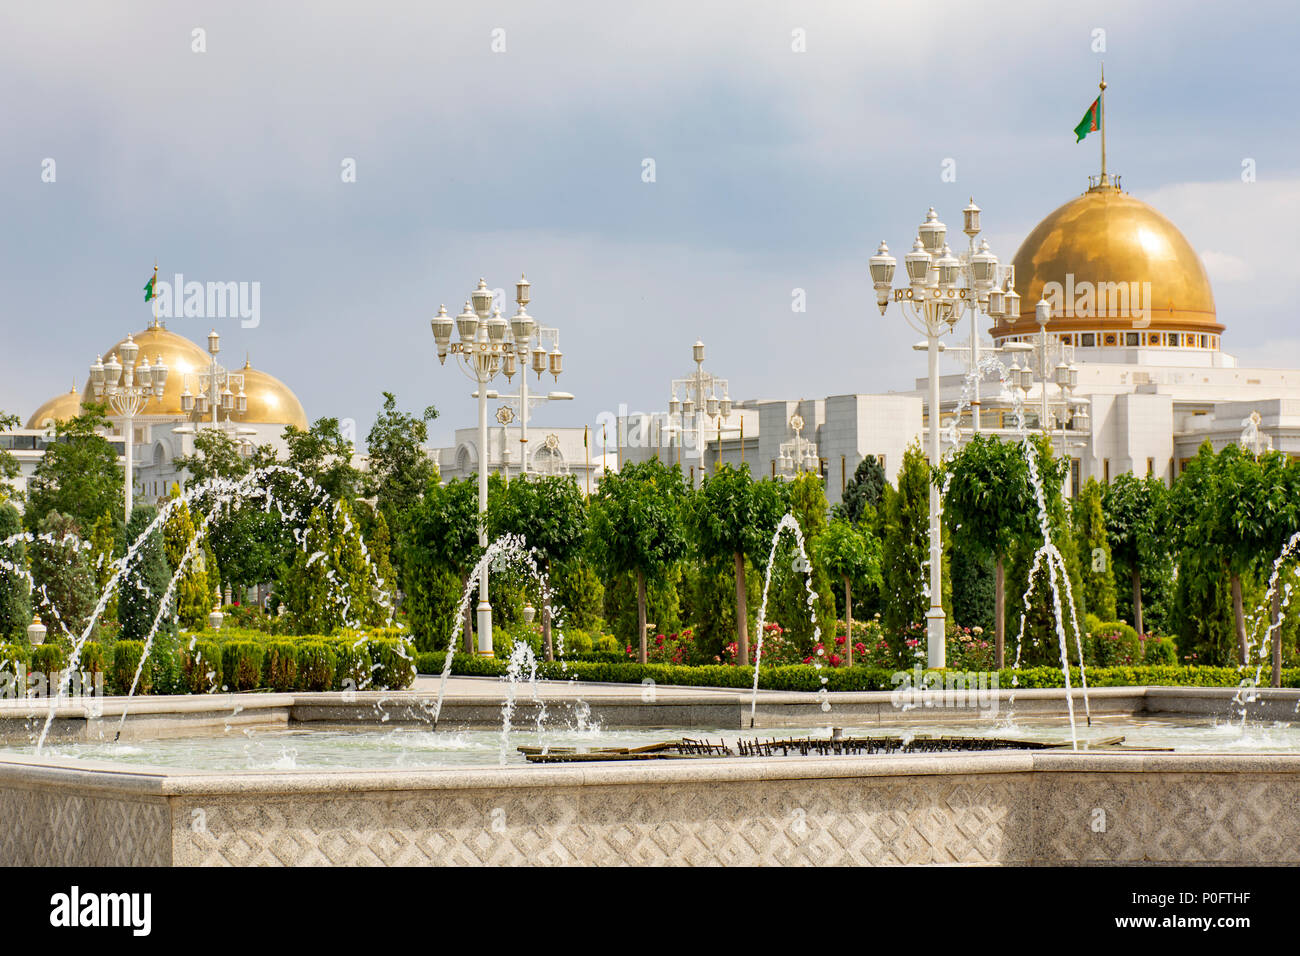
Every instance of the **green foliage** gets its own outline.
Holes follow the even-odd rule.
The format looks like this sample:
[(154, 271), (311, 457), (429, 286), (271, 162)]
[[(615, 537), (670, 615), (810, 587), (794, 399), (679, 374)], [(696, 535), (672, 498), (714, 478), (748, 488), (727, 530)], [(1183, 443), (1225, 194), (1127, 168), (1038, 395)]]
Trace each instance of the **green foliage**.
[(214, 478), (235, 479), (243, 477), (249, 470), (249, 460), (239, 451), (239, 444), (233, 435), (217, 428), (200, 428), (193, 438), (194, 454), (176, 457), (174, 464), (177, 470), (188, 472), (190, 483), (200, 484)]
[(841, 515), (851, 522), (857, 524), (873, 519), (879, 510), (884, 498), (885, 490), (888, 485), (884, 469), (875, 456), (869, 455), (859, 463), (846, 487), (840, 507)]
[(222, 645), (222, 671), (224, 683), (227, 689), (233, 692), (251, 690), (260, 686), (262, 681), (265, 655), (264, 645), (251, 641), (234, 641)]
[[(32, 620), (30, 585), (26, 577), (27, 561), (26, 545), (21, 539), (9, 545), (0, 546), (0, 641), (11, 639), (22, 640), (25, 636), (25, 630)], [(0, 501), (0, 541), (22, 533), (22, 519), (14, 505), (7, 501)]]
[(368, 640), (367, 644), (373, 664), (372, 689), (391, 690), (399, 690), (410, 686), (416, 675), (414, 647), (407, 641), (390, 638), (375, 638)]
[(391, 602), (393, 593), (398, 589), (398, 579), (392, 563), (392, 545), (389, 526), (383, 512), (381, 510), (376, 516), (372, 532), (367, 543), (370, 558), (377, 578), (376, 585), (388, 595), (387, 599)]
[(271, 641), (264, 646), (262, 685), (279, 692), (287, 692), (296, 689), (298, 678), (298, 647), (293, 641)]
[(344, 624), (340, 606), (335, 596), (332, 578), (334, 574), (333, 545), (325, 512), (319, 508), (314, 508), (309, 517), (302, 547), (295, 555), (293, 564), (283, 582), (283, 599), (292, 626), (297, 633), (331, 634)]
[[(218, 582), (209, 580), (206, 565), (206, 551), (204, 539), (200, 538), (194, 553), (186, 564), (177, 585), (172, 601), (172, 607), (181, 626), (188, 629), (201, 628), (213, 603)], [(186, 502), (179, 500), (179, 490), (173, 486), (171, 497), (174, 503), (163, 528), (164, 551), (170, 568), (179, 568), (183, 558), (197, 532)]]
[(193, 694), (201, 694), (212, 693), (220, 689), (222, 684), (222, 654), (220, 645), (211, 641), (195, 641), (192, 648), (187, 646), (181, 653), (182, 684), (186, 692)]
[(56, 687), (59, 680), (59, 673), (67, 665), (67, 656), (65, 651), (60, 645), (48, 643), (32, 646), (29, 667), (29, 673), (38, 673), (46, 676), (50, 687)]
[(861, 589), (879, 587), (882, 552), (881, 541), (863, 525), (857, 525), (846, 518), (838, 516), (831, 520), (823, 533), (817, 538), (812, 547), (814, 561), (835, 579), (848, 578), (855, 594)]
[(1118, 615), (1137, 624), (1133, 600), (1133, 585), (1135, 578), (1143, 600), (1143, 630), (1153, 631), (1165, 626), (1173, 595), (1173, 574), (1170, 494), (1161, 480), (1152, 475), (1140, 479), (1128, 472), (1115, 477), (1104, 489), (1103, 506), (1108, 541), (1115, 570)]
[[(341, 500), (336, 504), (330, 562), (334, 574), (333, 585), (327, 592), (329, 598), (338, 604), (338, 619), (346, 626), (362, 626), (379, 627), (387, 622), (387, 612), (372, 594), (375, 584), (373, 573), (368, 563), (360, 530), (347, 500)], [(303, 632), (329, 633), (323, 629), (304, 628)]]
[[(120, 580), (118, 618), (122, 628), (122, 638), (133, 641), (145, 641), (161, 606), (161, 601), (172, 575), (165, 553), (162, 533), (155, 529), (140, 546), (133, 561)], [(127, 543), (131, 546), (140, 538), (157, 516), (157, 510), (149, 505), (135, 506), (126, 530)], [(159, 632), (165, 634), (174, 632), (174, 605), (160, 622)]]
[(457, 605), (470, 571), (481, 553), (478, 540), (477, 490), (474, 480), (460, 479), (441, 486), (431, 480), (419, 502), (407, 511), (399, 540), (401, 575), (408, 621), (419, 647), (445, 649), (450, 636)]
[(996, 625), (995, 618), (996, 583), (995, 559), (988, 551), (975, 545), (971, 537), (954, 532), (951, 537), (950, 561), (952, 584), (951, 599), (955, 624), (970, 628), (979, 627), (989, 631), (991, 638)]
[[(8, 449), (0, 448), (0, 504), (7, 504), (17, 496), (17, 492), (11, 481), (20, 474), (20, 467), (16, 458)], [(18, 416), (0, 410), (0, 432), (6, 431), (18, 427), (20, 423)]]
[(69, 516), (81, 527), (90, 529), (101, 514), (109, 513), (119, 527), (123, 516), (123, 478), (114, 446), (97, 431), (109, 427), (104, 405), (87, 405), (81, 415), (56, 425), (56, 440), (48, 445), (27, 486), (27, 504), (24, 517), (29, 529), (39, 531), (52, 511)]
[(298, 687), (307, 691), (327, 691), (334, 688), (338, 672), (338, 653), (330, 644), (319, 640), (303, 640), (296, 642)]
[[(625, 572), (608, 579), (603, 589), (603, 617), (610, 629), (620, 642), (620, 650), (627, 646), (638, 647), (638, 639), (636, 630), (638, 609), (636, 579), (632, 573)], [(680, 572), (676, 567), (661, 576), (648, 581), (646, 591), (646, 621), (658, 630), (673, 630), (680, 627), (681, 615), (679, 590)]]
[(397, 410), (395, 394), (383, 392), (383, 406), (367, 436), (367, 451), (368, 461), (365, 484), (367, 494), (377, 499), (377, 512), (389, 523), (394, 523), (417, 503), (430, 481), (436, 479), (436, 469), (423, 448), (428, 439), (427, 424), (439, 415), (433, 406), (428, 406), (419, 417)]
[(287, 464), (313, 481), (334, 501), (355, 501), (362, 487), (363, 477), (360, 471), (352, 465), (354, 448), (352, 442), (343, 436), (338, 419), (325, 417), (317, 420), (305, 431), (293, 425), (287, 426), (282, 436), (287, 448)]
[(116, 642), (112, 650), (112, 658), (108, 670), (106, 682), (111, 693), (124, 696), (130, 692), (138, 667), (140, 671), (139, 683), (136, 688), (136, 694), (150, 694), (153, 689), (153, 677), (151, 669), (147, 666), (140, 668), (140, 662), (144, 654), (144, 641), (125, 639)]
[(1115, 619), (1116, 613), (1116, 585), (1104, 514), (1102, 485), (1094, 478), (1089, 478), (1072, 505), (1075, 542), (1080, 558), (1080, 566), (1083, 589), (1080, 602), (1088, 611), (1105, 620)]
[(923, 623), (929, 606), (924, 589), (928, 579), (930, 467), (918, 444), (913, 443), (905, 452), (896, 490), (887, 488), (884, 505), (884, 530), (882, 552), (882, 622), (888, 632), (903, 632), (910, 625)]
[[(40, 535), (29, 550), (32, 576), (35, 582), (32, 605), (46, 623), (51, 636), (63, 634), (58, 621), (73, 635), (80, 636), (89, 621), (97, 599), (94, 586), (95, 579), (88, 551), (80, 546), (81, 527), (73, 517), (52, 511), (47, 513), (39, 528)], [(165, 588), (168, 578), (164, 577), (161, 584)]]
[(557, 564), (551, 572), (550, 585), (564, 627), (587, 630), (599, 627), (603, 620), (604, 587), (591, 564), (579, 556)]
[[(606, 580), (606, 609), (611, 601), (612, 580), (622, 575), (634, 574), (652, 585), (661, 583), (684, 555), (687, 544), (683, 524), (687, 493), (680, 469), (667, 467), (656, 458), (646, 462), (625, 464), (619, 472), (606, 474), (589, 503), (588, 520), (588, 552)], [(638, 588), (637, 599), (640, 615), (647, 614)]]
[(365, 641), (354, 638), (337, 639), (333, 644), (336, 660), (335, 688), (354, 691), (368, 688), (372, 681), (372, 661), (370, 651)]

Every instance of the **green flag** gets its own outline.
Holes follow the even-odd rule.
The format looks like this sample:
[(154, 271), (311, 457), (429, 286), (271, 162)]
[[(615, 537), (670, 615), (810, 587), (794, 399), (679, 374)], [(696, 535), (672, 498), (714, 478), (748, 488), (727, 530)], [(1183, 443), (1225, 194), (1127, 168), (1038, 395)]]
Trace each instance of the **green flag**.
[(1080, 122), (1075, 128), (1076, 142), (1082, 141), (1089, 132), (1101, 130), (1100, 96), (1091, 105)]
[(143, 288), (145, 293), (144, 301), (148, 302), (157, 297), (157, 292), (155, 286), (157, 277), (156, 272), (150, 278)]

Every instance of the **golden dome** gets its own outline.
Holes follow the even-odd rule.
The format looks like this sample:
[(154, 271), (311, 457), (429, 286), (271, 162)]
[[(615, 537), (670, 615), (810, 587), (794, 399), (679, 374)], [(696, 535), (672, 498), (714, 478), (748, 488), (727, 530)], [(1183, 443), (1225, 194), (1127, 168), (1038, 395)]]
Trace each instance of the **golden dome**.
[[(187, 383), (192, 393), (198, 390), (198, 373), (210, 367), (210, 356), (203, 348), (186, 338), (165, 328), (160, 322), (132, 336), (139, 349), (137, 363), (147, 357), (151, 365), (161, 356), (169, 371), (161, 401), (151, 398), (140, 414), (145, 417), (162, 416), (181, 418), (188, 417), (182, 409), (180, 397)], [(124, 339), (103, 350), (102, 359), (107, 362), (112, 354), (117, 354), (120, 362), (120, 349)], [(88, 381), (83, 393), (83, 402), (95, 401), (93, 388)]]
[(67, 421), (77, 416), (81, 409), (81, 397), (74, 386), (68, 391), (46, 401), (32, 414), (26, 424), (26, 429), (51, 429), (56, 422)]
[[(1210, 282), (1199, 256), (1178, 229), (1157, 210), (1110, 185), (1093, 188), (1050, 213), (1026, 238), (1014, 256), (1016, 290), (1021, 296), (1019, 321), (996, 320), (992, 333), (995, 339), (1006, 335), (1036, 333), (1035, 307), (1044, 296), (1055, 305), (1048, 332), (1101, 331), (1144, 329), (1220, 334)], [(1136, 295), (1130, 307), (1124, 309), (1123, 300), (1129, 292)]]
[(247, 400), (247, 412), (237, 418), (242, 422), (253, 424), (272, 424), (293, 425), (304, 430), (308, 428), (307, 416), (299, 400), (287, 386), (268, 373), (254, 368), (247, 361), (239, 373), (244, 377), (244, 389)]

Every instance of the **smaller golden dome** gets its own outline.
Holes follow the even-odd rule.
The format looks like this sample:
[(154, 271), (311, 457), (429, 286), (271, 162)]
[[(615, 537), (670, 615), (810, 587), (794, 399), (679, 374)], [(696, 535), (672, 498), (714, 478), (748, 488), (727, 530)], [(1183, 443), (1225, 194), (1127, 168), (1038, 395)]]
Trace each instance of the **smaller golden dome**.
[(287, 386), (270, 374), (252, 367), (248, 360), (239, 372), (244, 378), (244, 390), (247, 400), (247, 411), (238, 417), (239, 422), (253, 424), (272, 424), (293, 425), (304, 430), (308, 428), (307, 416), (299, 400)]
[(31, 415), (26, 424), (26, 429), (52, 429), (56, 422), (67, 421), (77, 416), (81, 410), (81, 397), (74, 385), (70, 390), (46, 401)]

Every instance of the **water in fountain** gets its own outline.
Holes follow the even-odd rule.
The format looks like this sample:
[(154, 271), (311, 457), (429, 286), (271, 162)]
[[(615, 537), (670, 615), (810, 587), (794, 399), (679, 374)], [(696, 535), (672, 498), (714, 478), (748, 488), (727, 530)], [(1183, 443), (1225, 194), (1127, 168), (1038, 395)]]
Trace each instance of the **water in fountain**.
[[(1053, 608), (1073, 747), (1078, 750), (1068, 650), (1068, 641), (1063, 614), (1061, 588), (1063, 583), (1076, 643), (1087, 724), (1091, 724), (1090, 709), (1081, 635), (1071, 585), (1063, 557), (1053, 542), (1044, 486), (1038, 467), (1037, 449), (1029, 437), (1022, 394), (1008, 387), (1007, 369), (995, 354), (986, 357), (966, 374), (957, 408), (945, 429), (948, 446), (944, 457), (952, 456), (959, 447), (959, 425), (962, 413), (971, 405), (974, 383), (990, 371), (996, 370), (1002, 387), (1011, 394), (1017, 433), (1028, 465), (1030, 485), (1033, 490), (1043, 545), (1035, 551), (1023, 602), (1014, 669), (1019, 670), (1028, 611), (1035, 579), (1045, 557), (1048, 565), (1048, 579), (1053, 599)], [(946, 481), (939, 498), (941, 507), (948, 488)], [(1013, 676), (1012, 708), (1018, 678)]]
[[(548, 576), (539, 570), (535, 549), (528, 546), (521, 535), (504, 534), (490, 543), (471, 571), (457, 608), (439, 685), (438, 695), (432, 716), (432, 722), (435, 729), (444, 703), (447, 680), (451, 675), (454, 653), (461, 636), (464, 622), (471, 600), (477, 592), (484, 571), (523, 570), (538, 583), (543, 607), (542, 612), (552, 619), (552, 634), (556, 644), (557, 658), (562, 672), (567, 673), (563, 632), (562, 627), (557, 626), (560, 616), (553, 604), (553, 597)], [(509, 699), (513, 702), (519, 671), (507, 670)]]
[[(1280, 630), (1293, 595), (1293, 583), (1283, 580), (1283, 569), (1288, 562), (1295, 560), (1300, 553), (1300, 531), (1296, 531), (1289, 539), (1273, 562), (1266, 592), (1247, 625), (1246, 661), (1241, 668), (1248, 667), (1254, 650), (1258, 647), (1259, 653), (1253, 678), (1242, 679), (1232, 704), (1239, 710), (1244, 729), (1249, 704), (1258, 699), (1258, 688), (1261, 684), (1265, 648), (1271, 652), (1272, 642), (1281, 639)], [(1268, 623), (1257, 646), (1252, 640), (1266, 614)], [(1279, 605), (1277, 618), (1273, 621), (1271, 610), (1276, 597)], [(1300, 565), (1292, 568), (1292, 575), (1300, 578)], [(1297, 702), (1296, 712), (1300, 714), (1300, 702)]]
[[(43, 748), (58, 705), (66, 695), (71, 677), (76, 671), (83, 649), (112, 594), (116, 591), (125, 575), (135, 568), (137, 556), (153, 535), (161, 530), (176, 509), (212, 494), (214, 502), (188, 544), (183, 557), (171, 579), (144, 642), (144, 649), (134, 675), (128, 698), (133, 695), (157, 632), (170, 606), (178, 581), (195, 553), (204, 531), (215, 515), (256, 499), (263, 499), (266, 511), (276, 508), (282, 519), (293, 526), (294, 536), (300, 547), (305, 547), (307, 535), (274, 494), (267, 479), (274, 477), (286, 478), (308, 490), (310, 504), (330, 503), (330, 497), (318, 484), (295, 469), (280, 465), (271, 465), (256, 470), (239, 479), (214, 478), (192, 486), (186, 491), (169, 500), (119, 559), (111, 564), (113, 571), (96, 604), (82, 634), (74, 639), (67, 666), (56, 695), (51, 695), (50, 707), (37, 743), (37, 753)], [(391, 624), (394, 608), (362, 543), (362, 553), (371, 576), (379, 585), (380, 603), (386, 610)], [(344, 595), (345, 621), (351, 603)]]
[(751, 727), (754, 725), (766, 612), (772, 573), (775, 564), (776, 552), (782, 534), (788, 532), (793, 535), (798, 553), (793, 569), (802, 572), (805, 578), (806, 600), (813, 629), (813, 642), (817, 649), (814, 656), (814, 665), (820, 680), (818, 692), (821, 710), (825, 712), (831, 709), (826, 690), (828, 678), (822, 674), (824, 649), (819, 648), (821, 629), (817, 619), (815, 603), (818, 597), (812, 586), (812, 570), (806, 552), (804, 539), (800, 525), (791, 512), (782, 517), (774, 532), (764, 576), (764, 581), (756, 628), (753, 685), (751, 700)]

